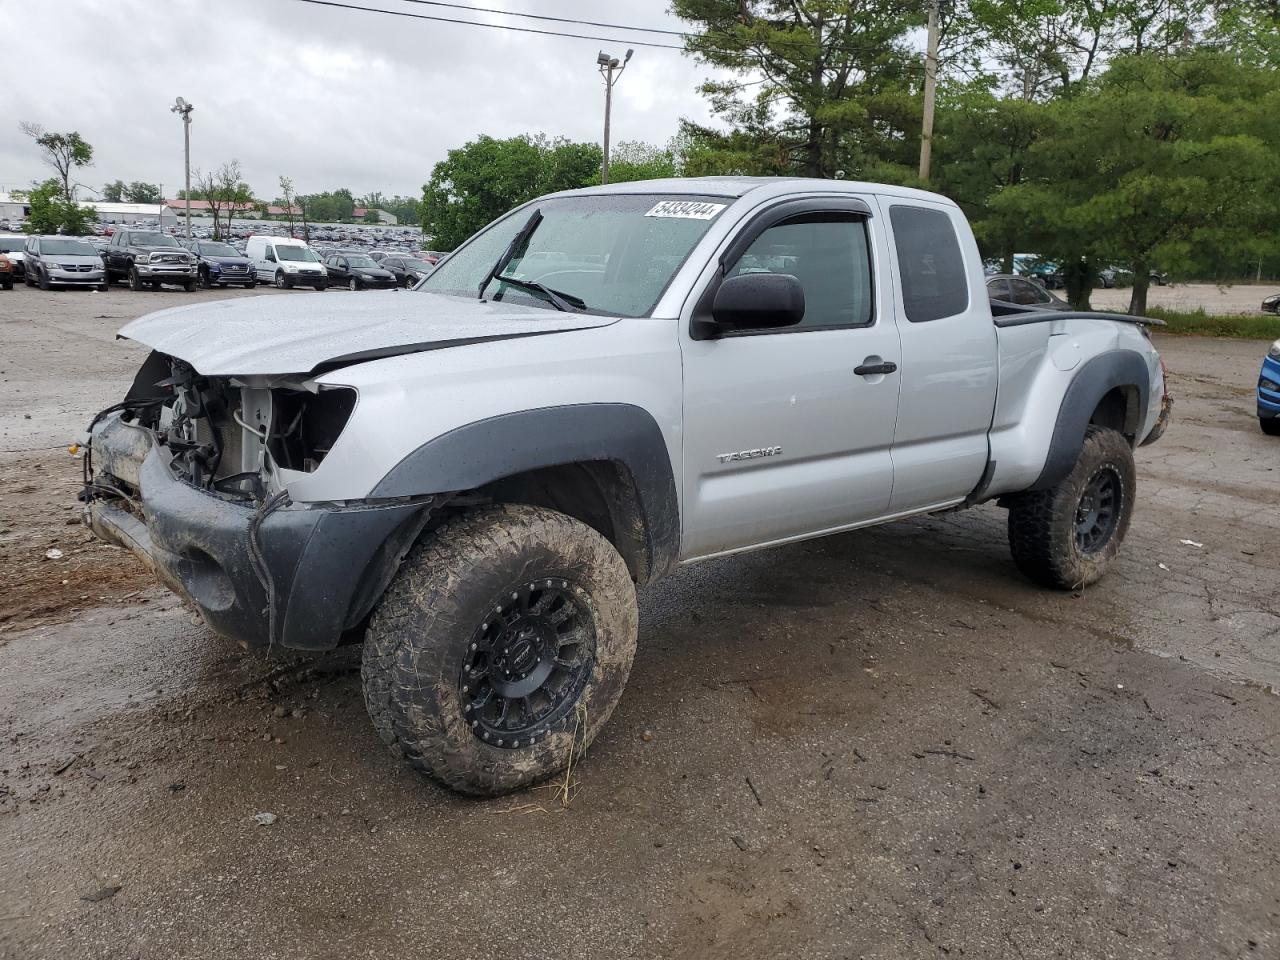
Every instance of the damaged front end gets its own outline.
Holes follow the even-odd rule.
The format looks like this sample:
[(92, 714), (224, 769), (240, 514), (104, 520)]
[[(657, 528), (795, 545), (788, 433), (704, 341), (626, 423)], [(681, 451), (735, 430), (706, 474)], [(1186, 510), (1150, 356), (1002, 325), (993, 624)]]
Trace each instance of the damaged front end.
[(99, 537), (132, 550), (165, 584), (192, 603), (215, 631), (249, 645), (320, 649), (333, 647), (360, 627), (431, 513), (432, 497), (336, 503), (293, 503), (288, 492), (290, 481), (317, 469), (340, 437), (359, 400), (354, 389), (321, 385), (304, 377), (205, 377), (181, 360), (154, 351), (146, 360), (124, 400), (95, 416), (83, 442), (86, 519)]

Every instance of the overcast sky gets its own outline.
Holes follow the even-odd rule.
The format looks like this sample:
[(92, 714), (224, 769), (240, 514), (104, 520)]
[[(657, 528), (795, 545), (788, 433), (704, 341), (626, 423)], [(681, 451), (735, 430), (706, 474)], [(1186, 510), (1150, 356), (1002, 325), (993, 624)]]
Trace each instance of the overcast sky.
[[(207, 168), (238, 158), (256, 195), (274, 199), (280, 174), (290, 175), (300, 193), (348, 187), (355, 193), (419, 194), (436, 160), (481, 133), (502, 137), (528, 132), (600, 141), (604, 88), (594, 62), (600, 48), (621, 56), (632, 39), (676, 43), (677, 38), (458, 11), (397, 0), (341, 0), (349, 4), (620, 38), (612, 44), (324, 8), (292, 0), (41, 0), (0, 3), (5, 41), (0, 63), (0, 87), (7, 95), (0, 117), (0, 189), (21, 188), (50, 175), (32, 142), (18, 131), (19, 120), (32, 120), (54, 131), (76, 130), (95, 147), (94, 165), (78, 177), (95, 188), (115, 179), (161, 182), (168, 197), (176, 194), (183, 177), (181, 121), (168, 109), (179, 94), (194, 104), (191, 165)], [(640, 46), (614, 91), (613, 140), (668, 141), (682, 116), (704, 122), (709, 114), (696, 86), (712, 72), (679, 52)], [(468, 5), (629, 25), (682, 29), (659, 0), (453, 0)]]

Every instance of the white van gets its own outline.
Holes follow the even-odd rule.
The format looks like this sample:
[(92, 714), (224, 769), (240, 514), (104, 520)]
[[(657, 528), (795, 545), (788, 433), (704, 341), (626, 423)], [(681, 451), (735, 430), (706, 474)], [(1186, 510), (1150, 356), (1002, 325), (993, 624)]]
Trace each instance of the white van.
[(328, 278), (326, 270), (318, 255), (302, 240), (255, 235), (247, 238), (246, 255), (250, 260), (258, 282), (275, 284), (277, 288), (288, 289), (298, 286), (311, 286), (320, 292), (328, 287)]

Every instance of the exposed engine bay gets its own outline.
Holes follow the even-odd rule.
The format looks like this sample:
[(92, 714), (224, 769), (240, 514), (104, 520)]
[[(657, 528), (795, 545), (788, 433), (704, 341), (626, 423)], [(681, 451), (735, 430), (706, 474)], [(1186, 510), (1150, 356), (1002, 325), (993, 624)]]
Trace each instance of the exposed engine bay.
[(263, 501), (286, 488), (290, 473), (313, 473), (336, 442), (356, 406), (356, 392), (350, 388), (321, 386), (303, 377), (210, 377), (199, 374), (190, 364), (156, 351), (148, 356), (124, 400), (99, 413), (90, 425), (85, 461), (86, 500), (97, 495), (130, 497), (137, 492), (137, 467), (153, 445), (165, 448), (175, 478), (232, 502)]

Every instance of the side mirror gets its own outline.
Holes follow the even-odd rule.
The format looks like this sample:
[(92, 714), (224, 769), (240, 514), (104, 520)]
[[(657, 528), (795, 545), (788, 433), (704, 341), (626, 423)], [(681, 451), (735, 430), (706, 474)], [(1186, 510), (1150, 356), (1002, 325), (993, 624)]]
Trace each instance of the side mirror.
[(705, 333), (712, 337), (729, 330), (782, 328), (800, 323), (805, 314), (805, 300), (803, 288), (797, 278), (788, 274), (754, 273), (735, 276), (723, 281), (716, 293), (712, 304), (710, 326), (715, 329), (706, 330), (707, 321), (703, 321)]

